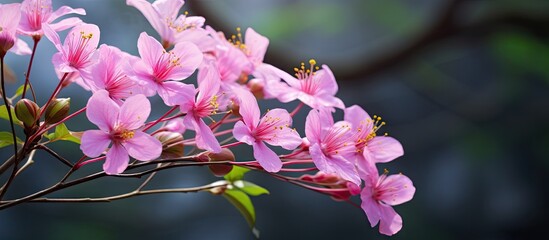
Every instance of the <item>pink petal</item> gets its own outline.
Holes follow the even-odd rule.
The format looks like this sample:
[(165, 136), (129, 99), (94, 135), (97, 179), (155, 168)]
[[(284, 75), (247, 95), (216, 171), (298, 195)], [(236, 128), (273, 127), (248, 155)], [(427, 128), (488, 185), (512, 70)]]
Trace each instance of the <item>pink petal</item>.
[(265, 64), (264, 68), (270, 69), (270, 70), (273, 74), (277, 76), (283, 80), (287, 83), (294, 88), (299, 88), (300, 84), (299, 80), (294, 77), (291, 75), (279, 69), (278, 68), (268, 64)]
[(301, 138), (298, 133), (298, 132), (291, 128), (292, 123), (292, 119), (287, 110), (278, 108), (277, 109), (273, 109), (267, 112), (258, 125), (257, 129), (263, 129), (262, 125), (269, 125), (264, 131), (267, 136), (267, 139), (263, 138), (265, 142), (271, 145), (276, 146), (280, 146), (288, 150), (292, 150), (298, 147), (302, 142)]
[(158, 139), (140, 131), (134, 131), (134, 137), (122, 143), (125, 148), (129, 154), (129, 155), (138, 160), (143, 161), (149, 161), (155, 159), (159, 157), (162, 151), (162, 145)]
[(411, 180), (407, 177), (401, 174), (394, 174), (386, 177), (383, 181), (378, 187), (381, 194), (378, 199), (384, 202), (384, 203), (392, 206), (401, 204), (405, 202), (410, 201), (413, 197), (415, 193), (415, 188)]
[(10, 51), (18, 55), (28, 55), (32, 54), (32, 50), (31, 50), (26, 42), (16, 37), (14, 45), (9, 51)]
[(322, 149), (318, 143), (312, 143), (309, 147), (309, 151), (312, 159), (316, 167), (321, 171), (328, 173), (334, 173), (329, 166), (327, 157), (322, 153)]
[(357, 171), (353, 163), (340, 156), (326, 156), (322, 151), (321, 147), (317, 144), (312, 144), (309, 149), (311, 157), (316, 167), (321, 171), (328, 173), (335, 174), (340, 177), (357, 185), (360, 185), (361, 181)]
[(306, 137), (311, 144), (317, 143), (321, 143), (322, 135), (321, 136), (323, 125), (321, 121), (320, 116), (318, 111), (314, 109), (312, 109), (309, 113), (306, 119), (305, 128)]
[(85, 46), (88, 49), (96, 49), (98, 46), (100, 38), (100, 30), (98, 26), (94, 24), (89, 24), (83, 23), (72, 28), (70, 32), (67, 35), (65, 39), (64, 45), (66, 46), (70, 46), (69, 42), (74, 42), (73, 46), (79, 46), (78, 42), (82, 41), (81, 32), (83, 32), (86, 34), (92, 34), (92, 37), (90, 38)]
[(246, 29), (245, 38), (245, 43), (247, 48), (250, 52), (249, 57), (252, 62), (257, 65), (258, 64), (262, 63), (269, 44), (269, 40), (265, 37), (259, 34), (251, 28)]
[(265, 170), (269, 172), (279, 172), (282, 166), (282, 163), (280, 159), (277, 155), (276, 153), (266, 146), (263, 142), (259, 141), (253, 143), (253, 151), (254, 157)]
[(7, 32), (14, 37), (21, 17), (21, 4), (19, 3), (13, 3), (11, 4), (1, 4), (0, 7), (0, 27), (2, 27), (2, 31), (0, 31), (1, 34), (3, 31)]
[(347, 158), (340, 156), (334, 156), (329, 158), (329, 162), (330, 168), (333, 172), (339, 175), (340, 177), (357, 185), (361, 185), (361, 180), (358, 174), (358, 172), (353, 162), (349, 161), (348, 158)]
[(358, 153), (356, 155), (356, 164), (359, 175), (363, 180), (368, 181), (377, 181), (379, 174), (374, 162), (372, 162), (369, 158), (365, 158), (362, 154)]
[(195, 90), (193, 84), (185, 84), (180, 82), (172, 81), (166, 81), (161, 84), (157, 90), (159, 95), (163, 100), (166, 105), (170, 106), (181, 105), (186, 103), (190, 99), (194, 98), (195, 94)]
[(239, 101), (239, 112), (244, 122), (250, 129), (254, 129), (258, 125), (259, 121), (260, 114), (258, 104), (256, 99), (251, 92), (239, 88), (235, 89), (235, 93)]
[(338, 90), (338, 86), (335, 77), (330, 69), (327, 65), (322, 65), (322, 69), (316, 72), (316, 73), (313, 78), (319, 83), (320, 90), (327, 93), (332, 96), (336, 94)]
[(57, 49), (58, 51), (62, 52), (65, 50), (62, 48), (62, 44), (58, 34), (57, 33), (57, 32), (48, 25), (47, 24), (43, 24), (45, 25), (42, 25), (42, 30), (44, 31), (44, 35), (52, 42)]
[(203, 55), (202, 53), (195, 44), (188, 42), (181, 42), (177, 43), (171, 51), (179, 60), (178, 65), (164, 78), (172, 80), (180, 80), (185, 79), (191, 75), (198, 67), (202, 63)]
[(219, 74), (216, 69), (212, 64), (207, 67), (203, 68), (199, 71), (198, 78), (199, 85), (198, 88), (198, 94), (196, 100), (197, 103), (201, 103), (203, 101), (209, 101), (216, 94), (217, 94), (220, 88), (220, 78)]
[[(176, 35), (176, 38), (175, 42), (191, 42), (195, 44), (199, 48), (201, 52), (205, 53), (208, 52), (212, 52), (215, 50), (216, 44), (215, 40), (211, 37), (205, 29), (201, 28), (192, 28), (184, 31)], [(190, 18), (188, 16), (187, 20)]]
[(344, 120), (351, 123), (354, 129), (364, 124), (364, 121), (366, 121), (366, 119), (371, 119), (371, 118), (367, 113), (367, 112), (357, 105), (354, 105), (344, 109)]
[(320, 106), (318, 107), (328, 107), (330, 108), (335, 107), (340, 109), (344, 109), (346, 107), (345, 106), (342, 100), (332, 95), (327, 94), (323, 94), (315, 97), (317, 97), (317, 102)]
[(373, 194), (371, 186), (366, 185), (362, 190), (360, 195), (361, 201), (361, 207), (365, 213), (366, 214), (371, 226), (372, 227), (376, 226), (381, 218), (381, 206), (378, 202), (374, 200), (372, 194)]
[(125, 128), (125, 129), (132, 130), (139, 128), (144, 124), (148, 117), (151, 111), (151, 105), (148, 99), (142, 94), (138, 94), (130, 97), (124, 102), (120, 108), (119, 119), (119, 124)]
[(47, 22), (51, 22), (62, 16), (69, 14), (73, 14), (71, 13), (82, 15), (86, 15), (86, 11), (84, 9), (80, 8), (74, 9), (70, 7), (66, 6), (62, 6), (51, 14)]
[(403, 148), (399, 141), (391, 137), (381, 136), (377, 136), (379, 137), (375, 137), (368, 142), (364, 150), (364, 154), (369, 154), (373, 161), (377, 163), (385, 163), (393, 160), (403, 155), (404, 153)]
[(122, 145), (118, 144), (113, 144), (109, 150), (106, 155), (106, 160), (103, 165), (103, 169), (107, 175), (112, 175), (119, 174), (123, 172), (127, 167), (129, 163), (129, 158), (128, 153)]
[(237, 141), (245, 143), (251, 145), (256, 141), (254, 137), (252, 136), (248, 127), (241, 121), (239, 121), (234, 125), (233, 130), (233, 135)]
[(157, 0), (153, 2), (152, 6), (160, 16), (164, 19), (169, 17), (175, 19), (182, 6), (184, 5), (184, 1), (182, 0)]
[[(155, 39), (147, 34), (146, 32), (142, 32), (138, 39), (138, 51), (141, 58), (146, 64), (148, 68), (153, 68), (162, 54), (163, 54), (164, 49), (160, 43)], [(129, 3), (132, 0), (128, 0)], [(144, 0), (139, 0), (140, 2)]]
[(86, 111), (86, 115), (89, 120), (96, 125), (103, 131), (109, 131), (115, 128), (114, 126), (118, 120), (118, 116), (120, 108), (109, 96), (108, 92), (104, 90), (100, 90), (92, 95), (87, 104)]
[(205, 124), (205, 123), (202, 119), (198, 118), (191, 114), (189, 114), (184, 117), (184, 122), (190, 122), (193, 127), (193, 129), (196, 133), (195, 140), (196, 140), (196, 144), (198, 148), (207, 150), (218, 154), (222, 150), (220, 145), (209, 126)]
[(380, 214), (381, 218), (380, 221), (379, 232), (388, 236), (391, 236), (400, 231), (402, 227), (402, 219), (400, 215), (396, 213), (396, 212), (391, 206), (383, 205), (381, 204), (379, 210), (380, 208)]
[(127, 0), (126, 3), (127, 5), (132, 6), (138, 9), (144, 16), (149, 22), (154, 29), (158, 32), (162, 39), (167, 39), (171, 31), (165, 21), (165, 16), (161, 16), (157, 11), (150, 3), (145, 0)]
[(81, 143), (80, 148), (86, 156), (93, 158), (97, 157), (103, 153), (107, 148), (111, 142), (110, 135), (102, 130), (88, 130), (83, 133), (81, 139)]
[(82, 21), (80, 18), (76, 17), (72, 17), (70, 18), (64, 19), (56, 23), (49, 24), (53, 30), (54, 30), (57, 32), (65, 30), (75, 26), (83, 22)]

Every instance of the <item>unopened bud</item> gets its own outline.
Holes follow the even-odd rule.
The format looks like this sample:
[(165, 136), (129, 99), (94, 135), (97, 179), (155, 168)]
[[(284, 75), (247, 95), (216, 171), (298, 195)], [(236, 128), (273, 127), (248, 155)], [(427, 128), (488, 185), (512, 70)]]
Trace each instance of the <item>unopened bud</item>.
[(16, 103), (15, 108), (15, 114), (18, 119), (22, 121), (25, 127), (26, 128), (30, 128), (36, 124), (39, 118), (40, 114), (40, 108), (37, 104), (32, 101), (28, 99), (21, 99)]
[(247, 85), (250, 91), (257, 99), (262, 99), (265, 97), (264, 90), (264, 84), (262, 80), (258, 79), (253, 79), (248, 81)]
[(173, 132), (160, 132), (153, 135), (162, 143), (163, 150), (162, 148), (161, 158), (176, 158), (185, 156), (184, 151), (183, 137), (181, 134)]
[[(230, 161), (234, 161), (235, 157), (233, 153), (230, 149), (224, 148), (223, 148), (221, 152), (217, 153), (215, 153), (209, 152), (204, 155), (208, 157), (208, 158), (210, 162)], [(221, 177), (225, 175), (230, 172), (233, 168), (233, 166), (228, 164), (212, 164), (208, 166), (211, 171), (215, 176), (220, 177)]]
[(68, 116), (70, 108), (70, 98), (61, 98), (57, 99), (53, 99), (49, 106), (46, 108), (45, 113), (45, 120), (46, 124), (53, 124), (58, 122)]
[(215, 195), (220, 195), (224, 193), (226, 189), (230, 186), (228, 182), (225, 180), (219, 180), (221, 181), (217, 181), (211, 184), (213, 187), (208, 190), (211, 193)]
[(240, 118), (241, 116), (239, 112), (240, 108), (240, 106), (237, 100), (232, 100), (228, 106), (228, 108), (234, 116)]

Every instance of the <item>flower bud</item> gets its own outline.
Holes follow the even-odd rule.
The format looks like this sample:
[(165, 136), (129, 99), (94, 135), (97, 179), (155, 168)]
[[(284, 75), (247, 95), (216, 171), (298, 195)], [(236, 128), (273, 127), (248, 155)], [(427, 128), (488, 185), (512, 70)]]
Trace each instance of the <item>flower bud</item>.
[(30, 128), (36, 124), (39, 118), (40, 114), (40, 108), (37, 104), (32, 101), (28, 99), (21, 99), (16, 103), (15, 108), (15, 114), (18, 119), (22, 121), (25, 127), (26, 128)]
[(70, 109), (70, 98), (61, 98), (57, 99), (53, 99), (49, 106), (46, 108), (45, 113), (45, 120), (46, 124), (53, 124), (58, 122), (67, 117)]
[[(224, 147), (220, 153), (215, 153), (209, 152), (204, 155), (208, 157), (208, 158), (210, 162), (229, 161), (234, 161), (235, 157), (233, 153), (230, 149), (225, 148)], [(210, 170), (215, 176), (220, 177), (221, 177), (225, 175), (230, 172), (233, 168), (233, 166), (228, 164), (212, 164), (208, 166)]]
[(185, 156), (184, 151), (183, 137), (181, 134), (173, 132), (159, 132), (154, 135), (162, 144), (163, 150), (162, 148), (161, 158), (176, 158)]
[(265, 96), (264, 91), (264, 84), (262, 80), (258, 79), (253, 79), (248, 81), (247, 85), (250, 91), (257, 99), (264, 99)]

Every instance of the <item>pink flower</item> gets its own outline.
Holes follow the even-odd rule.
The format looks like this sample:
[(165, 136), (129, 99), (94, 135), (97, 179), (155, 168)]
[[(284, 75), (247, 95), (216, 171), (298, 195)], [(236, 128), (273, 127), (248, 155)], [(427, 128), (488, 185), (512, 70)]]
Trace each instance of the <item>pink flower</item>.
[(42, 29), (42, 25), (48, 25), (55, 31), (61, 31), (76, 26), (82, 22), (79, 18), (75, 17), (64, 19), (56, 23), (51, 23), (55, 20), (65, 15), (73, 13), (83, 15), (87, 14), (83, 8), (74, 9), (64, 5), (55, 11), (52, 11), (52, 4), (51, 0), (23, 0), (21, 7), (22, 17), (19, 26), (18, 31), (23, 34), (31, 36), (42, 36), (44, 33)]
[(184, 42), (176, 44), (174, 48), (169, 52), (165, 51), (161, 44), (153, 38), (143, 32), (138, 39), (138, 48), (141, 60), (134, 64), (134, 70), (144, 89), (146, 95), (151, 96), (157, 93), (163, 100), (166, 105), (173, 106), (179, 102), (183, 102), (191, 96), (194, 96), (194, 87), (180, 82), (168, 80), (181, 80), (190, 76), (198, 67), (202, 61), (203, 56), (199, 49), (193, 44), (189, 42)]
[(104, 171), (108, 174), (118, 174), (123, 172), (127, 168), (129, 161), (129, 156), (142, 161), (147, 161), (155, 159), (160, 156), (162, 149), (161, 143), (155, 138), (139, 130), (144, 124), (150, 113), (151, 109), (150, 103), (145, 96), (140, 94), (130, 97), (120, 106), (111, 99), (108, 92), (104, 90), (100, 90), (93, 94), (88, 102), (86, 112), (87, 118), (93, 123), (99, 127), (99, 130), (88, 130), (83, 133), (80, 149), (89, 157), (96, 157), (102, 154), (107, 147), (112, 143), (112, 145), (106, 154), (106, 160), (103, 166)]
[(21, 17), (20, 4), (0, 4), (0, 57), (4, 57), (7, 51), (11, 51), (19, 55), (31, 54), (32, 52), (26, 43), (16, 37), (17, 27)]
[[(222, 89), (229, 91), (234, 88), (239, 86), (238, 82), (242, 77), (247, 78), (247, 75), (251, 73), (254, 67), (252, 63), (249, 59), (244, 50), (245, 46), (240, 40), (236, 40), (235, 34), (230, 40), (227, 40), (222, 32), (217, 32), (211, 27), (207, 26), (206, 29), (217, 43), (216, 48), (211, 59), (215, 61), (217, 69), (221, 76), (222, 85)], [(241, 38), (240, 34), (238, 38)]]
[(136, 85), (137, 83), (131, 78), (134, 74), (132, 69), (127, 54), (115, 47), (102, 44), (97, 52), (98, 58), (97, 63), (90, 67), (89, 70), (82, 72), (82, 77), (90, 87), (93, 92), (103, 89), (108, 91), (110, 97), (118, 103), (122, 103), (121, 99), (125, 99), (135, 94), (138, 94), (140, 89)]
[(380, 223), (379, 230), (380, 233), (390, 236), (398, 232), (402, 227), (402, 219), (400, 215), (396, 213), (392, 206), (398, 205), (406, 202), (412, 199), (415, 192), (415, 188), (411, 180), (407, 177), (401, 174), (391, 175), (387, 176), (387, 171), (382, 175), (380, 177), (376, 170), (370, 172), (367, 176), (363, 176), (365, 181), (365, 185), (361, 193), (361, 206), (365, 213), (372, 227), (373, 227)]
[(345, 108), (344, 103), (334, 95), (338, 92), (338, 86), (331, 70), (326, 65), (322, 65), (322, 69), (317, 68), (315, 60), (309, 60), (310, 66), (307, 70), (303, 62), (299, 68), (294, 68), (296, 79), (287, 73), (269, 65), (271, 71), (286, 82), (289, 86), (279, 89), (277, 98), (282, 102), (290, 102), (297, 99), (314, 109), (324, 108)]
[(357, 185), (362, 184), (354, 164), (351, 160), (355, 152), (352, 136), (350, 123), (343, 121), (338, 122), (334, 124), (331, 114), (326, 110), (319, 111), (314, 109), (309, 112), (306, 120), (305, 131), (307, 139), (310, 143), (309, 150), (312, 159), (316, 166), (319, 170), (329, 174), (334, 174)]
[(260, 114), (256, 99), (250, 92), (238, 89), (236, 94), (240, 102), (240, 107), (239, 112), (242, 117), (242, 121), (237, 122), (234, 127), (233, 132), (234, 137), (239, 141), (253, 146), (253, 153), (255, 158), (264, 169), (269, 172), (278, 172), (282, 166), (282, 162), (276, 153), (266, 146), (264, 142), (274, 146), (280, 146), (285, 149), (292, 150), (299, 146), (302, 142), (301, 138), (295, 130), (291, 128), (292, 119), (288, 112), (284, 109), (274, 109), (267, 112), (264, 117), (260, 119)]
[(201, 70), (198, 75), (198, 80), (199, 84), (198, 91), (196, 98), (193, 96), (185, 101), (179, 103), (181, 112), (186, 113), (182, 120), (187, 128), (192, 129), (196, 132), (196, 144), (198, 148), (205, 149), (212, 152), (217, 153), (221, 152), (221, 148), (211, 129), (202, 119), (216, 113), (219, 107), (219, 103), (217, 101), (220, 85), (219, 75), (213, 67), (206, 67)]
[(92, 65), (94, 62), (92, 57), (98, 45), (100, 37), (100, 30), (95, 24), (82, 24), (73, 28), (66, 37), (63, 46), (58, 35), (49, 25), (43, 25), (42, 27), (47, 38), (55, 45), (59, 52), (55, 54), (52, 59), (53, 64), (60, 72), (65, 73), (80, 71)]
[(166, 49), (173, 44), (185, 41), (191, 42), (197, 45), (202, 52), (213, 51), (214, 44), (213, 40), (208, 35), (207, 31), (201, 27), (204, 25), (205, 19), (202, 17), (193, 16), (189, 17), (186, 13), (178, 16), (179, 11), (184, 4), (184, 0), (156, 0), (152, 4), (144, 0), (127, 0), (125, 4), (135, 7), (142, 13), (152, 26), (159, 34), (162, 40), (162, 44)]
[(355, 142), (357, 162), (356, 163), (360, 171), (365, 171), (369, 168), (375, 168), (375, 163), (385, 163), (393, 160), (403, 155), (404, 153), (403, 148), (399, 141), (389, 136), (378, 136), (378, 131), (386, 122), (381, 122), (381, 118), (376, 116), (375, 115), (373, 120), (360, 106), (354, 105), (345, 109), (345, 121), (350, 122), (352, 125), (355, 132)]

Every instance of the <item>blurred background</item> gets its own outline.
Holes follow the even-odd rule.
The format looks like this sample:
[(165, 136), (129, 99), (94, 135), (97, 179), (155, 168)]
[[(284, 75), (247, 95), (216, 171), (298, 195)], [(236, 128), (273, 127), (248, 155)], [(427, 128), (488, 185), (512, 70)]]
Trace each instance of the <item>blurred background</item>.
[[(413, 200), (395, 208), (404, 220), (403, 229), (391, 239), (537, 239), (546, 234), (544, 220), (548, 212), (549, 124), (549, 2), (542, 0), (515, 1), (449, 0), (386, 0), (382, 1), (356, 0), (337, 1), (319, 0), (229, 0), (188, 0), (181, 11), (206, 17), (206, 23), (231, 35), (236, 27), (251, 27), (271, 40), (265, 61), (287, 71), (311, 58), (331, 67), (339, 83), (338, 95), (348, 106), (358, 104), (372, 114), (381, 115), (388, 123), (384, 130), (402, 142), (406, 155), (383, 166), (393, 173), (402, 172), (413, 180), (417, 191)], [(145, 196), (108, 203), (81, 204), (35, 203), (24, 204), (0, 212), (0, 237), (6, 239), (253, 239), (252, 235), (240, 213), (221, 197), (204, 193)], [(270, 195), (253, 198), (261, 239), (387, 239), (370, 226), (362, 210), (319, 194), (302, 189), (254, 172), (247, 175), (248, 179), (270, 190)], [(54, 10), (63, 5), (86, 8), (87, 15), (80, 17), (87, 22), (97, 24), (101, 30), (101, 41), (137, 56), (137, 36), (143, 31), (158, 36), (140, 12), (120, 0), (54, 1)], [(35, 164), (15, 182), (7, 196), (16, 197), (50, 186), (66, 171), (66, 167), (46, 154), (38, 153)], [(40, 42), (31, 77), (40, 99), (46, 99), (58, 81), (52, 69), (51, 58), (56, 49), (45, 38)], [(141, 184), (139, 180), (107, 178), (51, 195), (57, 197), (100, 197), (129, 191)], [(189, 187), (216, 181), (206, 168), (171, 169), (158, 175), (149, 187)], [(28, 58), (8, 54), (6, 62), (18, 78), (18, 82), (8, 85), (8, 92), (14, 91), (24, 79)], [(72, 96), (73, 110), (83, 106), (89, 93), (71, 85), (61, 96)], [(63, 143), (51, 146), (69, 160), (81, 157), (77, 144)], [(68, 126), (75, 131), (91, 128), (83, 115)], [(295, 126), (302, 129), (306, 111), (296, 115)], [(95, 163), (80, 175), (101, 169), (101, 163)], [(10, 148), (1, 148), (0, 157), (4, 160), (10, 153)], [(251, 149), (244, 147), (241, 154), (251, 153)], [(165, 109), (154, 109), (157, 117)], [(0, 126), (5, 131), (8, 122), (3, 121)], [(3, 4), (17, 1), (0, 0)], [(296, 103), (284, 105), (292, 109)]]

